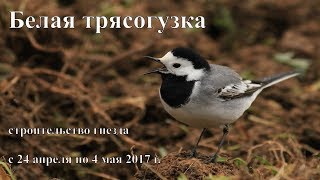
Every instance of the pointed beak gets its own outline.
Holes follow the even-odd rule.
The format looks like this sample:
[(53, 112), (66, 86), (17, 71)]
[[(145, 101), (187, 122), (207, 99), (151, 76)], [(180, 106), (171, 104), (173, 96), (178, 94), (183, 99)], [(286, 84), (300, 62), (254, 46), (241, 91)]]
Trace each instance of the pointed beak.
[(157, 62), (163, 65), (163, 67), (156, 69), (153, 70), (144, 74), (145, 75), (156, 73), (163, 74), (167, 73), (168, 71), (164, 64), (163, 64), (159, 58), (157, 58), (149, 56), (144, 56), (144, 57)]
[(149, 56), (144, 56), (144, 57), (157, 62), (162, 64), (161, 60), (158, 58), (153, 57)]

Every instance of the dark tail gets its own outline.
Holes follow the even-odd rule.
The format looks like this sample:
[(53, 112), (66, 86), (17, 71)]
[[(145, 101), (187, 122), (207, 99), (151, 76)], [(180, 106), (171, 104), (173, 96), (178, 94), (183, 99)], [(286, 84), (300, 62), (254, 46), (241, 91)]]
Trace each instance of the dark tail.
[(262, 83), (263, 87), (263, 88), (267, 88), (267, 87), (271, 86), (280, 82), (296, 76), (300, 74), (299, 72), (295, 71), (290, 71), (292, 72), (287, 72), (279, 74), (272, 76), (266, 78), (261, 80), (260, 82)]

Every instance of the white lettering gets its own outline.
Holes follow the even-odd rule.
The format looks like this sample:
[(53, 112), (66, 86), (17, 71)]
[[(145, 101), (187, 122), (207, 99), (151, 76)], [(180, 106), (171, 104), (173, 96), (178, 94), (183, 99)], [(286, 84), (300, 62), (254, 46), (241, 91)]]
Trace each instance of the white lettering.
[(123, 24), (125, 28), (130, 28), (133, 26), (129, 26), (127, 21), (128, 21), (129, 18), (129, 21), (132, 21), (133, 18), (129, 16), (126, 16), (123, 21)]
[(65, 24), (63, 28), (74, 28), (74, 16), (67, 16), (63, 18), (63, 20)]
[(115, 17), (110, 17), (110, 24), (111, 22), (110, 28), (121, 28), (120, 24), (121, 26), (121, 21), (120, 16), (113, 16)]
[(101, 28), (106, 28), (108, 23), (108, 21), (106, 17), (104, 16), (98, 16), (100, 17), (96, 17), (96, 33), (101, 33)]
[(96, 17), (92, 16), (84, 16), (81, 18), (86, 20), (86, 26), (87, 30), (89, 28), (91, 28), (91, 19), (94, 19)]
[(163, 33), (165, 27), (168, 21), (169, 17), (167, 15), (166, 17), (166, 21), (164, 21), (163, 17), (159, 16), (161, 17), (158, 17), (159, 20), (161, 24), (162, 28), (162, 30), (158, 30), (158, 33)]
[[(10, 11), (10, 21), (11, 19), (10, 24), (10, 28), (19, 28), (23, 27), (24, 23), (24, 21), (20, 19), (16, 19), (16, 15), (17, 13), (23, 15), (23, 12), (21, 11)], [(16, 26), (16, 22), (18, 22), (18, 26)]]

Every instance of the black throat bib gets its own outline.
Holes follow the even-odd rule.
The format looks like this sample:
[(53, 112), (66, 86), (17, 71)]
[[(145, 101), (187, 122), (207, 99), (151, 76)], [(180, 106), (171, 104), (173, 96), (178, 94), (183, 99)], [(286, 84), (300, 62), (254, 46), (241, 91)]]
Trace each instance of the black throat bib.
[(174, 108), (177, 108), (187, 103), (192, 92), (194, 85), (196, 81), (188, 81), (186, 80), (187, 76), (177, 76), (170, 74), (161, 74), (162, 80), (162, 84), (160, 89), (160, 93), (163, 100), (170, 106)]

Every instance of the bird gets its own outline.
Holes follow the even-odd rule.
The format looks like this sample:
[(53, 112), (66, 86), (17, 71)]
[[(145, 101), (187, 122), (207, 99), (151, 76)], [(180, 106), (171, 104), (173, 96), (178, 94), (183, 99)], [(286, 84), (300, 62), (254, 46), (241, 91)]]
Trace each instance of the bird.
[(264, 89), (280, 82), (301, 74), (297, 71), (292, 71), (278, 74), (264, 78), (260, 80), (250, 80), (244, 79), (236, 72), (229, 67), (215, 64), (211, 64), (198, 53), (192, 49), (187, 47), (177, 47), (168, 52), (161, 58), (157, 58), (150, 56), (143, 56), (162, 65), (162, 67), (150, 71), (144, 74), (160, 74), (162, 81), (159, 91), (160, 100), (165, 110), (176, 120), (191, 127), (199, 128), (203, 130), (191, 152), (191, 156), (195, 157), (197, 153), (197, 147), (204, 133), (208, 128), (217, 127), (223, 127), (223, 134), (218, 145), (218, 149), (210, 159), (211, 162), (215, 162), (222, 146), (229, 131), (229, 126), (241, 117), (243, 114), (251, 105), (256, 98)]

